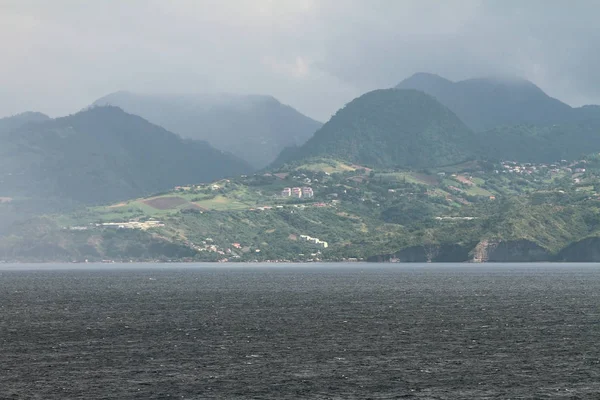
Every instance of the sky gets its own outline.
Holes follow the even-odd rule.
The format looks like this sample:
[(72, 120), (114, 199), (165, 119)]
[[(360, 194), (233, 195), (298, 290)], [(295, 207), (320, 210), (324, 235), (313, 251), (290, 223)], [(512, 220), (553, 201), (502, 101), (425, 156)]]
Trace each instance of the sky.
[(120, 90), (148, 93), (211, 93), (218, 92), (271, 95), (321, 122), (354, 98), (370, 90), (391, 87), (416, 72), (432, 72), (453, 80), (494, 75), (518, 76), (531, 80), (549, 94), (575, 106), (600, 102), (600, 31), (597, 27), (600, 4), (597, 0), (456, 0), (450, 1), (414, 0), (88, 0), (0, 0), (0, 117), (27, 111), (40, 111), (55, 117), (74, 113), (106, 94)]

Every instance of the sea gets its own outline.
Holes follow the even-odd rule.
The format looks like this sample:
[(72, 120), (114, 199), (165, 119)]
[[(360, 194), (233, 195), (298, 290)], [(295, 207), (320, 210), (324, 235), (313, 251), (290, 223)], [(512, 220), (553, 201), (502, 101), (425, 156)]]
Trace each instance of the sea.
[(600, 399), (600, 264), (388, 264), (328, 264), (0, 264), (0, 399), (550, 399)]

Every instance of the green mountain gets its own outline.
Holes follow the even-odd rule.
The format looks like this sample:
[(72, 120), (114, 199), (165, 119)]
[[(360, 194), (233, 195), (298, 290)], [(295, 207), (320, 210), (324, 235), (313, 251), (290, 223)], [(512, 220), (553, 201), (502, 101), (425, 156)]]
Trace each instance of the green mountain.
[(482, 78), (453, 82), (433, 74), (418, 73), (400, 83), (397, 87), (420, 90), (433, 96), (453, 111), (468, 125), (477, 132), (473, 146), (477, 148), (478, 157), (484, 159), (501, 159), (528, 162), (551, 162), (563, 159), (573, 160), (591, 152), (600, 151), (600, 106), (588, 106), (573, 108), (549, 96), (531, 82), (521, 79)]
[(185, 140), (174, 134), (139, 117), (128, 114), (116, 107), (96, 107), (70, 116), (36, 123), (29, 123), (0, 134), (0, 198), (36, 199), (41, 202), (57, 199), (61, 202), (96, 204), (145, 195), (192, 182), (205, 182), (225, 176), (246, 172), (251, 169), (246, 163), (233, 156), (213, 148), (205, 142)]
[(2, 118), (0, 120), (0, 133), (9, 131), (20, 127), (26, 124), (31, 123), (36, 123), (48, 121), (51, 118), (46, 115), (38, 112), (25, 112), (13, 116)]
[(433, 74), (417, 73), (398, 84), (395, 88), (420, 90), (433, 96), (450, 109), (463, 121), (475, 131), (483, 131), (506, 125), (516, 125), (527, 124), (548, 126), (547, 125), (576, 122), (582, 118), (590, 118), (584, 114), (592, 110), (585, 110), (575, 109), (564, 103), (547, 95), (538, 87), (527, 80), (515, 78), (479, 78), (453, 82)]
[(581, 123), (577, 124), (542, 126), (531, 125), (503, 126), (476, 134), (479, 145), (479, 156), (484, 159), (509, 160), (524, 162), (532, 162), (549, 163), (559, 160), (575, 160), (591, 152), (600, 151), (600, 124), (590, 123)]
[(212, 95), (154, 95), (125, 92), (117, 92), (97, 100), (94, 104), (119, 106), (127, 112), (143, 117), (149, 121), (187, 138), (203, 140), (217, 148), (229, 152), (246, 161), (256, 168), (264, 167), (273, 161), (284, 147), (304, 144), (322, 124), (303, 115), (289, 106), (282, 104), (273, 97), (254, 95), (228, 95), (224, 94)]
[(287, 149), (277, 161), (278, 164), (315, 157), (326, 156), (365, 165), (379, 167), (404, 167), (408, 166), (422, 168), (457, 163), (473, 156), (474, 150), (472, 146), (473, 134), (459, 119), (455, 114), (431, 96), (419, 91), (413, 90), (385, 89), (369, 92), (352, 101), (339, 111), (304, 145), (295, 150)]

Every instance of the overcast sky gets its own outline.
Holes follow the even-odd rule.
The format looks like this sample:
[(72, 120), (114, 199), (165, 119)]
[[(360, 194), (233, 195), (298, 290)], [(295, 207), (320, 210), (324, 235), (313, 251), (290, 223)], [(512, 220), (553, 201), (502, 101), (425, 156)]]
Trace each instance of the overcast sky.
[(32, 109), (56, 116), (75, 112), (102, 96), (117, 90), (145, 92), (223, 92), (269, 94), (322, 122), (351, 99), (369, 90), (392, 86), (415, 72), (433, 72), (454, 80), (471, 77), (502, 74), (518, 75), (531, 80), (551, 95), (574, 105), (600, 102), (600, 30), (598, 24), (599, 0), (457, 0), (451, 1), (399, 0), (0, 0), (0, 117)]

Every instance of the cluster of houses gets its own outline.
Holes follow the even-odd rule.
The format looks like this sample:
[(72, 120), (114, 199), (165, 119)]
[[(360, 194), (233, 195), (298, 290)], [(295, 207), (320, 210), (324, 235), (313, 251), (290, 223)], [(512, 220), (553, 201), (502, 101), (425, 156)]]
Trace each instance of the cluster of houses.
[[(189, 242), (185, 244), (199, 252), (209, 252), (216, 253), (220, 255), (239, 260), (240, 256), (236, 250), (239, 250), (239, 252), (244, 253), (250, 251), (249, 247), (245, 247), (238, 243), (232, 243), (233, 250), (230, 248), (221, 248), (216, 244), (212, 238), (205, 238), (200, 244), (196, 244)], [(256, 252), (261, 252), (257, 248)], [(229, 259), (223, 259), (226, 261)]]
[(501, 171), (496, 170), (495, 173), (508, 173), (525, 174), (529, 175), (541, 172), (560, 173), (558, 172), (575, 173), (585, 173), (587, 169), (579, 167), (581, 163), (586, 164), (585, 160), (572, 163), (570, 163), (566, 160), (562, 160), (558, 163), (546, 164), (520, 163), (512, 161), (506, 161), (502, 162), (502, 166), (503, 170)]
[(312, 188), (310, 187), (295, 187), (291, 188), (287, 187), (282, 190), (281, 195), (283, 197), (306, 198), (310, 198), (314, 197), (314, 193)]
[(158, 227), (164, 227), (164, 225), (161, 221), (153, 220), (149, 220), (142, 222), (137, 221), (121, 222), (109, 222), (100, 224), (96, 224), (96, 226), (110, 227), (114, 228), (123, 229), (136, 229), (145, 230)]
[[(146, 230), (166, 226), (160, 221), (152, 219), (146, 221), (140, 221), (118, 222), (108, 222), (102, 223), (90, 224), (90, 226), (98, 228), (128, 229)], [(91, 227), (85, 226), (71, 226), (73, 227), (63, 228), (73, 231), (86, 231)]]
[(311, 237), (307, 235), (300, 235), (300, 238), (311, 243), (320, 246), (318, 247), (327, 248), (328, 246), (328, 242), (320, 240), (321, 239)]
[[(199, 184), (183, 186), (175, 186), (174, 189), (175, 191), (184, 192), (195, 192), (199, 190), (208, 189), (214, 190), (213, 191), (221, 189), (231, 182), (228, 178), (220, 181), (209, 184)], [(244, 174), (242, 177), (246, 177)]]

